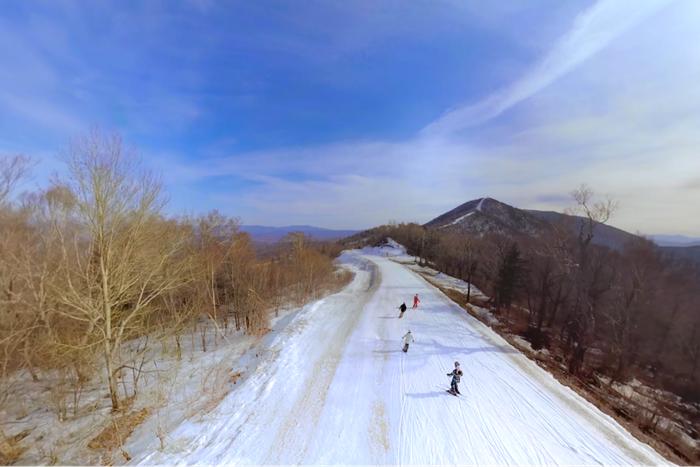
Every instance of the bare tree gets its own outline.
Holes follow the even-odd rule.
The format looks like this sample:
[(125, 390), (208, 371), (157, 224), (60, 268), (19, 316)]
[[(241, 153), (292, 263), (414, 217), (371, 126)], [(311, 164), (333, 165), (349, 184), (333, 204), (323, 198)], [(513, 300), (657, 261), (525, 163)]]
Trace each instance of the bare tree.
[(569, 372), (576, 374), (582, 366), (586, 352), (593, 341), (598, 311), (599, 299), (609, 287), (609, 274), (607, 270), (605, 257), (607, 250), (597, 250), (595, 255), (591, 255), (591, 246), (596, 227), (607, 222), (618, 205), (613, 200), (595, 201), (593, 192), (587, 185), (582, 185), (571, 193), (576, 205), (569, 213), (583, 216), (578, 223), (577, 239), (573, 246), (572, 257), (565, 262), (573, 265), (570, 277), (572, 288), (572, 296), (566, 324), (562, 330), (566, 335), (566, 342), (570, 352), (569, 363)]
[[(235, 220), (225, 217), (216, 211), (212, 211), (206, 215), (199, 217), (196, 221), (197, 228), (196, 237), (199, 271), (203, 284), (203, 289), (206, 290), (208, 315), (216, 323), (219, 318), (219, 309), (223, 302), (222, 269), (230, 254), (234, 237), (238, 230), (238, 224)], [(227, 312), (223, 316), (225, 329), (227, 326)]]
[(0, 155), (0, 207), (6, 205), (9, 201), (10, 195), (17, 185), (28, 173), (31, 163), (30, 159), (23, 155), (16, 155), (12, 156), (4, 155)]
[(685, 342), (683, 344), (683, 348), (687, 355), (688, 360), (691, 364), (691, 368), (689, 372), (690, 379), (695, 382), (698, 365), (700, 361), (700, 324), (696, 322), (693, 326), (691, 331), (688, 335)]
[(144, 332), (149, 316), (157, 311), (158, 298), (182, 285), (186, 276), (182, 273), (187, 266), (187, 259), (180, 256), (185, 241), (172, 226), (160, 219), (159, 212), (163, 204), (160, 195), (160, 184), (146, 171), (140, 169), (132, 155), (126, 152), (119, 135), (107, 135), (94, 131), (85, 137), (74, 141), (68, 152), (68, 162), (71, 178), (65, 182), (75, 197), (75, 218), (81, 228), (66, 236), (65, 224), (56, 226), (61, 241), (62, 261), (60, 276), (52, 291), (60, 305), (59, 311), (63, 317), (83, 325), (92, 345), (102, 348), (109, 391), (113, 410), (120, 409), (120, 403), (117, 393), (117, 380), (124, 363), (120, 361), (120, 348), (124, 340)]
[(592, 189), (583, 183), (575, 190), (570, 193), (576, 204), (573, 209), (569, 210), (569, 214), (576, 215), (583, 217), (577, 228), (578, 265), (584, 266), (587, 259), (587, 255), (588, 249), (595, 235), (595, 230), (597, 226), (607, 223), (617, 208), (618, 203), (610, 198), (600, 201), (594, 201), (595, 195)]
[(640, 341), (640, 324), (649, 319), (654, 310), (656, 291), (659, 281), (658, 273), (662, 266), (656, 250), (652, 244), (646, 240), (640, 239), (629, 246), (625, 252), (624, 261), (620, 266), (611, 295), (609, 306), (603, 308), (608, 326), (606, 336), (609, 342), (615, 362), (611, 382), (620, 379), (639, 354), (636, 344)]

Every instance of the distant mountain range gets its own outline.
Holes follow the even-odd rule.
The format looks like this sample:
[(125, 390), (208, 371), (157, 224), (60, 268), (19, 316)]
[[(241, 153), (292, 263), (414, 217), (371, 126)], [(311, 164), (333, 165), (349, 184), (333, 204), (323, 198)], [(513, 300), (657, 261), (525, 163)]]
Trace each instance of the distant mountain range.
[[(428, 228), (439, 229), (456, 229), (473, 234), (496, 233), (512, 236), (540, 236), (557, 225), (568, 225), (572, 232), (576, 232), (584, 218), (551, 211), (527, 210), (514, 207), (491, 198), (486, 197), (469, 201), (435, 218), (423, 225)], [(250, 235), (256, 243), (275, 243), (291, 233), (299, 232), (318, 240), (336, 240), (358, 234), (360, 230), (335, 230), (306, 225), (296, 225), (277, 227), (254, 225), (244, 225), (239, 228)], [(678, 235), (654, 235), (647, 237), (656, 243), (665, 254), (673, 257), (687, 259), (700, 263), (700, 238), (685, 237)], [(617, 250), (623, 249), (626, 244), (638, 236), (609, 225), (598, 225), (595, 232), (593, 243)]]
[(254, 241), (264, 243), (273, 243), (280, 240), (290, 233), (300, 232), (312, 238), (319, 240), (335, 240), (349, 236), (359, 232), (354, 230), (338, 230), (328, 229), (305, 225), (296, 225), (279, 227), (275, 227), (255, 225), (242, 225), (240, 230), (249, 234)]
[(650, 235), (649, 238), (653, 239), (655, 243), (661, 246), (668, 247), (677, 247), (700, 246), (700, 238), (696, 237), (691, 237), (680, 235)]
[[(584, 218), (551, 211), (543, 211), (519, 209), (491, 198), (480, 198), (465, 203), (439, 216), (425, 224), (426, 228), (441, 229), (456, 229), (473, 234), (496, 233), (512, 236), (541, 236), (556, 225), (568, 225), (573, 233), (577, 232)], [(660, 235), (651, 237), (664, 253), (674, 257), (688, 259), (700, 262), (700, 240), (695, 247), (693, 242), (700, 239), (678, 236), (664, 236)], [(597, 225), (593, 243), (617, 250), (623, 249), (626, 244), (638, 236), (609, 225)]]

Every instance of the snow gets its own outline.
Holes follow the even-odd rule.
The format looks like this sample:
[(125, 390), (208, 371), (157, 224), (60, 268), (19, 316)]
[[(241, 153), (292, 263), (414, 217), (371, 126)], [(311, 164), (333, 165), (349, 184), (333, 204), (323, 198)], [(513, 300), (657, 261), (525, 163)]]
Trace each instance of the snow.
[(537, 350), (533, 349), (531, 343), (525, 339), (521, 336), (517, 335), (510, 335), (509, 337), (515, 344), (519, 349), (528, 351), (529, 352), (537, 354), (541, 356), (545, 356), (549, 355), (549, 351), (546, 349), (539, 349)]
[(462, 216), (461, 216), (450, 223), (443, 226), (440, 228), (445, 228), (450, 226), (458, 224), (468, 217), (472, 215), (474, 212), (475, 211), (471, 211), (466, 214)]
[[(625, 431), (619, 424), (522, 355), (488, 327), (466, 313), (422, 277), (391, 258), (406, 255), (402, 247), (391, 244), (387, 247), (345, 252), (341, 257), (342, 264), (356, 273), (352, 282), (342, 291), (304, 307), (268, 338), (266, 351), (254, 362), (258, 367), (211, 411), (186, 420), (170, 430), (163, 449), (154, 440), (138, 443), (142, 433), (133, 435), (125, 449), (134, 455), (132, 463), (155, 464), (455, 464), (667, 464), (666, 460)], [(446, 394), (454, 361), (462, 362), (461, 398)], [(416, 293), (422, 298), (419, 310), (410, 309), (398, 320), (398, 305)], [(405, 355), (401, 350), (401, 338), (410, 328), (416, 341)]]
[(472, 297), (484, 300), (488, 300), (488, 297), (472, 283), (470, 288), (469, 283), (445, 274), (441, 272), (439, 272), (430, 279), (443, 288), (455, 290), (465, 295), (470, 291), (471, 298)]
[[(137, 453), (161, 443), (157, 436), (164, 436), (165, 444), (177, 443), (168, 433), (193, 417), (203, 416), (209, 406), (218, 404), (218, 400), (235, 387), (231, 380), (231, 375), (240, 372), (243, 379), (258, 366), (256, 354), (266, 347), (266, 342), (233, 330), (224, 335), (208, 321), (200, 322), (198, 330), (185, 333), (181, 336), (182, 358), (177, 357), (173, 338), (151, 344), (139, 383), (138, 396), (132, 409), (148, 408), (153, 415), (138, 427), (125, 446), (126, 453)], [(102, 463), (100, 452), (89, 449), (87, 445), (111, 420), (110, 400), (105, 389), (102, 372), (87, 383), (80, 396), (79, 411), (74, 416), (72, 408), (72, 390), (61, 382), (60, 374), (54, 371), (41, 373), (39, 381), (33, 381), (25, 371), (11, 376), (13, 399), (0, 410), (0, 417), (6, 435), (11, 436), (26, 430), (30, 432), (21, 444), (26, 450), (18, 460), (18, 464), (81, 464), (86, 465)], [(272, 332), (266, 337), (275, 335), (300, 310), (296, 307), (279, 310), (279, 316), (271, 319)], [(59, 402), (67, 405), (67, 418), (59, 420), (56, 407)], [(201, 350), (202, 329), (206, 329), (206, 352)], [(130, 395), (132, 386), (128, 378), (119, 384), (119, 389), (126, 385)], [(127, 343), (124, 347), (136, 347), (142, 342), (138, 339)], [(124, 462), (118, 454), (114, 459), (118, 463)]]
[(485, 308), (481, 307), (471, 304), (470, 307), (472, 311), (490, 326), (494, 325), (499, 324), (499, 320), (495, 317), (491, 311)]
[(385, 244), (381, 246), (375, 247), (366, 247), (361, 250), (364, 254), (380, 256), (397, 258), (398, 257), (405, 257), (412, 258), (407, 255), (406, 248), (398, 243), (394, 239), (388, 238)]
[(478, 211), (482, 211), (482, 207), (484, 202), (486, 198), (481, 198), (481, 199), (476, 209)]

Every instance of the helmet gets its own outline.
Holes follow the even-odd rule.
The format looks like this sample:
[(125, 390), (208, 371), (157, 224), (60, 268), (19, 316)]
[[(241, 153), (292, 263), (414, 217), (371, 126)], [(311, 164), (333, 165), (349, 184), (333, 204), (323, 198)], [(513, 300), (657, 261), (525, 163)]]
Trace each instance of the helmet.
[(460, 366), (460, 363), (457, 361), (454, 362), (455, 366)]

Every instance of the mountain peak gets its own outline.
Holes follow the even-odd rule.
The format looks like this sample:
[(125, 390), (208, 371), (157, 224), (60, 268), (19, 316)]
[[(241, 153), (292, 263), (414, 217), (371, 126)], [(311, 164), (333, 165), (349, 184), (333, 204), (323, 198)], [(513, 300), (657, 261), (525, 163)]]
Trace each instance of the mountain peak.
[[(565, 225), (575, 235), (584, 219), (580, 217), (563, 214), (555, 212), (519, 209), (497, 200), (489, 197), (484, 197), (469, 201), (439, 216), (425, 224), (426, 228), (441, 229), (453, 229), (477, 235), (482, 235), (488, 233), (497, 233), (512, 236), (531, 236), (538, 237), (553, 229), (555, 225)], [(608, 225), (597, 225), (593, 243), (619, 250), (636, 236), (629, 233)]]
[(466, 202), (452, 210), (447, 212), (425, 224), (426, 227), (439, 229), (454, 228), (477, 234), (482, 234), (488, 232), (506, 233), (510, 234), (517, 233), (536, 234), (544, 228), (543, 222), (531, 214), (489, 197), (483, 197)]

